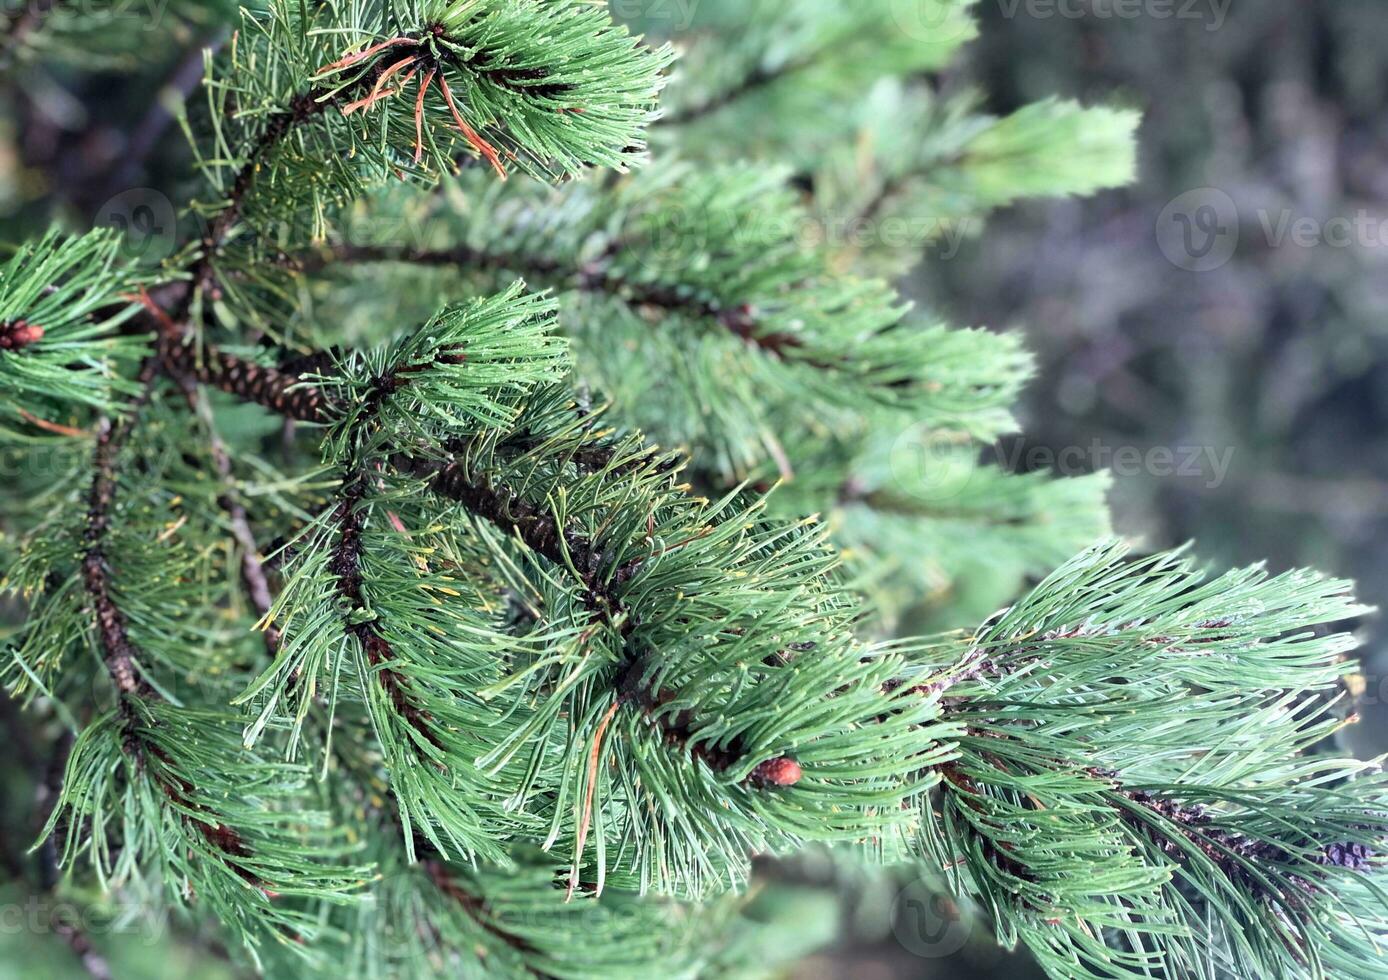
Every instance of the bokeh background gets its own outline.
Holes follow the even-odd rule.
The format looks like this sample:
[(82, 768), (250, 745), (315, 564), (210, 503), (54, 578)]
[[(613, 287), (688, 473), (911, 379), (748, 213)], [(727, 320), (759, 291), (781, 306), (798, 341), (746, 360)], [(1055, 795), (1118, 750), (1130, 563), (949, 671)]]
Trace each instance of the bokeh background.
[[(1267, 559), (1274, 569), (1311, 565), (1358, 580), (1365, 601), (1388, 607), (1388, 130), (1388, 5), (1378, 0), (980, 0), (981, 36), (937, 83), (944, 90), (978, 88), (998, 115), (1054, 93), (1090, 103), (1120, 101), (1143, 110), (1138, 183), (1084, 200), (1016, 206), (998, 215), (960, 246), (933, 254), (906, 289), (956, 323), (1023, 331), (1040, 364), (1020, 413), (1026, 434), (996, 446), (999, 461), (1018, 469), (1053, 467), (1071, 475), (1102, 465), (1115, 469), (1115, 527), (1154, 548), (1198, 540), (1200, 554), (1219, 567)], [(866, 879), (824, 856), (771, 874), (758, 901), (783, 927), (780, 952), (834, 943), (795, 969), (800, 978), (1029, 978), (1036, 975), (1024, 957), (997, 950), (986, 930), (968, 925), (925, 883), (906, 876)], [(35, 206), (57, 185), (67, 207), (89, 214), (116, 189), (172, 180), (143, 161), (180, 161), (151, 149), (180, 139), (154, 93), (125, 91), (110, 100), (110, 118), (85, 118), (73, 93), (48, 82), (26, 88), (0, 115), (0, 231), (32, 226)], [(233, 975), (167, 935), (152, 946), (145, 938), (158, 924), (85, 922), (120, 976)], [(1360, 755), (1388, 750), (1388, 628), (1377, 618), (1363, 624), (1365, 667), (1360, 721), (1344, 736)], [(84, 976), (62, 944), (34, 944), (21, 926), (0, 920), (0, 977)], [(202, 67), (194, 49), (219, 37), (223, 20), (210, 14), (204, 35), (190, 34), (183, 50), (152, 51), (174, 90), (193, 86)], [(6, 736), (8, 703), (0, 699), (0, 739)], [(98, 73), (83, 82), (94, 91), (106, 84)]]

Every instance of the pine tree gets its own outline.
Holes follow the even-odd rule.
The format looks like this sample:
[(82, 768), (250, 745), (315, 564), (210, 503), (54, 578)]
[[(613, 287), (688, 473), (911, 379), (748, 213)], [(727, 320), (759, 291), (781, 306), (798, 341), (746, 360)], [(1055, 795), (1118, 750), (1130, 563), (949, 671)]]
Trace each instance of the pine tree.
[[(655, 2), (641, 15), (575, 0), (271, 0), (248, 7), (180, 118), (196, 157), (182, 245), (157, 264), (128, 259), (116, 232), (54, 230), (21, 246), (0, 273), (0, 411), (4, 418), (4, 586), (27, 610), (0, 673), (53, 762), (51, 813), (35, 847), (63, 868), (62, 889), (90, 885), (221, 928), (232, 956), (271, 976), (720, 976), (768, 973), (779, 959), (741, 912), (753, 859), (823, 846), (868, 865), (915, 864), (989, 919), (1003, 945), (1025, 944), (1053, 977), (1376, 977), (1386, 922), (1380, 872), (1388, 812), (1380, 767), (1321, 751), (1348, 675), (1352, 636), (1326, 628), (1361, 614), (1345, 581), (1251, 569), (1208, 577), (1183, 553), (1136, 558), (1106, 536), (1102, 478), (1054, 480), (981, 466), (977, 447), (1011, 428), (1008, 406), (1030, 368), (1016, 337), (943, 325), (889, 286), (933, 239), (976, 232), (987, 211), (1024, 196), (1086, 193), (1129, 178), (1133, 113), (1050, 100), (995, 119), (934, 75), (973, 33), (967, 2), (701, 1), (684, 24)], [(8, 61), (79, 56), (89, 36), (115, 57), (139, 43), (92, 12), (58, 0), (10, 19)], [(909, 622), (961, 628), (910, 639)]]

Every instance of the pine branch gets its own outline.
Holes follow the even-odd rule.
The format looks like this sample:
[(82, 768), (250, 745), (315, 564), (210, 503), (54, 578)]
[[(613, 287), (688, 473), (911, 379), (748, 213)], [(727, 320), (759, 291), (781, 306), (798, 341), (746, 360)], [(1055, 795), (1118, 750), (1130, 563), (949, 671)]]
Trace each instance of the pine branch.
[[(1123, 549), (1109, 545), (1076, 558), (978, 631), (948, 672), (927, 675), (917, 694), (941, 700), (942, 715), (963, 725), (959, 758), (944, 763), (939, 800), (925, 812), (923, 846), (991, 909), (1002, 934), (1021, 936), (1051, 972), (1087, 977), (1138, 974), (1147, 969), (1176, 974), (1212, 960), (1237, 975), (1304, 971), (1319, 976), (1318, 962), (1341, 955), (1351, 941), (1337, 930), (1370, 913), (1353, 897), (1359, 875), (1380, 869), (1388, 842), (1388, 820), (1379, 804), (1385, 779), (1376, 765), (1304, 753), (1340, 727), (1318, 695), (1344, 673), (1345, 639), (1307, 631), (1317, 623), (1356, 615), (1346, 584), (1298, 572), (1270, 580), (1257, 568), (1208, 580), (1176, 555), (1123, 563)], [(1112, 940), (1095, 941), (1095, 927), (1114, 930)]]
[[(622, 600), (622, 592), (639, 565), (629, 562), (605, 577), (601, 572), (606, 559), (582, 535), (561, 526), (535, 506), (502, 489), (477, 484), (462, 463), (440, 466), (399, 454), (391, 460), (401, 470), (426, 480), (432, 491), (463, 504), (470, 512), (523, 541), (530, 549), (557, 566), (576, 568), (585, 588), (583, 599), (590, 610), (610, 623), (627, 640), (638, 622)], [(618, 703), (632, 703), (641, 709), (671, 744), (690, 751), (717, 773), (735, 768), (745, 756), (745, 748), (736, 743), (719, 750), (695, 743), (688, 711), (671, 716), (657, 710), (678, 699), (675, 693), (646, 688), (644, 677), (650, 673), (637, 652), (628, 646), (613, 685), (618, 693)], [(787, 787), (798, 783), (802, 774), (799, 764), (785, 755), (761, 761), (746, 778), (747, 784), (768, 787)]]
[[(552, 180), (639, 161), (669, 57), (614, 27), (604, 6), (575, 0), (268, 2), (210, 66), (196, 152), (215, 191), (206, 232), (176, 253), (149, 294), (106, 236), (48, 237), (0, 269), (0, 399), (51, 443), (99, 419), (83, 527), (61, 534), (65, 489), (46, 490), (6, 585), (33, 607), (4, 673), (11, 691), (67, 706), (94, 651), (116, 689), (116, 707), (81, 730), (44, 838), (64, 867), (85, 853), (104, 886), (157, 873), (175, 906), (192, 898), (245, 939), (258, 970), (328, 942), (333, 970), (378, 976), (448, 972), (556, 976), (734, 971), (702, 933), (682, 951), (654, 894), (702, 899), (746, 881), (752, 855), (791, 853), (809, 842), (848, 843), (880, 860), (927, 859), (995, 919), (1002, 943), (1027, 942), (1051, 975), (1086, 980), (1182, 975), (1373, 976), (1371, 937), (1388, 934), (1377, 877), (1388, 861), (1387, 780), (1374, 766), (1309, 751), (1333, 732), (1352, 639), (1317, 627), (1360, 613), (1343, 582), (1246, 570), (1206, 581), (1176, 556), (1129, 562), (1114, 546), (1086, 553), (969, 635), (873, 643), (863, 638), (896, 609), (965, 585), (990, 608), (1095, 528), (1103, 479), (1057, 483), (980, 468), (976, 446), (1012, 424), (1006, 407), (1030, 368), (1016, 340), (913, 323), (893, 289), (843, 269), (900, 270), (872, 244), (804, 243), (798, 222), (825, 228), (835, 211), (885, 223), (906, 207), (960, 222), (1021, 194), (1084, 192), (1128, 175), (1131, 117), (1051, 102), (992, 120), (958, 100), (923, 99), (910, 77), (939, 66), (970, 32), (964, 0), (931, 0), (919, 9), (926, 38), (881, 6), (787, 0), (745, 29), (745, 3), (703, 0), (661, 140), (682, 141), (692, 164), (556, 188), (497, 179), (520, 171)], [(268, 435), (262, 421), (210, 410), (203, 388), (313, 426), (316, 445), (280, 473), (247, 449)], [(255, 499), (295, 526), (270, 591), (247, 509)], [(947, 441), (918, 480), (897, 472), (902, 417)], [(364, 192), (399, 178), (430, 186), (462, 160), (478, 166), (440, 194)], [(357, 229), (357, 219), (426, 218), (410, 245)], [(615, 400), (604, 413), (571, 396), (559, 307), (579, 378)], [(373, 908), (341, 908), (371, 872), (337, 862), (353, 846), (377, 869)], [(337, 242), (304, 259), (300, 272), (351, 272), (326, 291), (282, 275), (313, 242)], [(698, 483), (727, 493), (707, 500), (685, 483), (684, 456), (655, 450), (637, 430), (691, 451)], [(316, 321), (335, 348), (276, 366), (267, 348), (311, 349)], [(499, 286), (515, 271), (560, 292), (557, 302)], [(241, 591), (260, 615), (265, 655), (246, 637)], [(323, 752), (315, 781), (289, 758), (312, 742)], [(423, 326), (376, 348), (370, 343), (416, 311)], [(817, 511), (860, 556), (843, 568)], [(770, 502), (747, 492), (780, 476), (796, 478)], [(153, 397), (163, 374), (180, 384), (182, 402)], [(1049, 164), (1057, 149), (1074, 150), (1074, 168)]]
[(125, 395), (135, 395), (139, 388), (128, 379), (145, 350), (137, 337), (122, 336), (118, 329), (138, 311), (130, 296), (140, 288), (145, 274), (126, 265), (119, 256), (119, 239), (108, 229), (67, 237), (54, 230), (37, 240), (22, 244), (0, 270), (0, 404), (23, 416), (60, 428), (60, 422), (45, 417), (64, 402), (114, 412)]
[[(972, 0), (922, 0), (907, 11), (871, 5), (821, 5), (809, 0), (788, 0), (748, 21), (743, 10), (728, 0), (710, 0), (691, 11), (690, 21), (673, 34), (685, 49), (671, 88), (673, 106), (656, 130), (670, 139), (693, 134), (725, 136), (748, 114), (767, 119), (773, 132), (757, 132), (755, 141), (776, 140), (778, 130), (803, 126), (810, 131), (807, 109), (817, 103), (823, 110), (819, 121), (820, 141), (853, 109), (849, 101), (838, 102), (841, 93), (854, 92), (856, 102), (882, 77), (918, 75), (941, 67), (952, 53), (977, 33), (967, 12)], [(670, 20), (650, 11), (634, 16), (634, 27), (660, 35), (670, 33)]]
[[(293, 96), (284, 111), (275, 115), (251, 145), (246, 160), (234, 176), (224, 205), (214, 220), (204, 242), (204, 252), (213, 253), (223, 246), (230, 231), (241, 215), (258, 173), (263, 169), (266, 160), (296, 128), (318, 117), (332, 105), (327, 93), (319, 88)], [(196, 284), (204, 278), (196, 273), (210, 269), (211, 258), (206, 253), (195, 268), (192, 279)]]
[[(165, 801), (175, 820), (205, 842), (240, 880), (268, 900), (275, 889), (259, 872), (266, 859), (257, 854), (241, 831), (227, 824), (200, 796), (200, 789), (182, 773), (170, 747), (163, 741), (172, 718), (160, 716), (169, 706), (164, 695), (152, 686), (140, 667), (141, 655), (130, 635), (129, 627), (114, 595), (107, 547), (119, 485), (121, 457), (133, 439), (143, 410), (154, 395), (161, 361), (153, 357), (146, 360), (139, 377), (144, 388), (128, 414), (114, 425), (104, 418), (100, 424), (93, 457), (93, 474), (82, 541), (81, 572), (108, 674), (118, 694), (117, 725), (119, 750), (124, 753), (127, 778), (148, 780)], [(98, 750), (87, 741), (102, 729), (98, 723), (85, 731), (82, 744), (68, 761), (60, 803), (72, 807), (74, 798), (93, 791), (79, 775), (88, 753)], [(42, 839), (54, 834), (60, 810), (53, 810)], [(74, 844), (73, 829), (67, 830), (69, 856)]]
[[(203, 170), (228, 193), (218, 205), (191, 280), (202, 290), (212, 287), (211, 268), (239, 221), (282, 220), (301, 214), (321, 234), (328, 209), (360, 195), (367, 186), (400, 176), (431, 182), (461, 154), (485, 158), (502, 177), (510, 166), (556, 179), (595, 165), (624, 167), (643, 153), (642, 131), (652, 116), (660, 72), (672, 53), (648, 49), (614, 26), (606, 12), (575, 0), (541, 3), (531, 0), (482, 7), (443, 0), (427, 0), (404, 12), (380, 4), (355, 2), (307, 8), (276, 0), (261, 14), (249, 14), (226, 67), (209, 75), (216, 145), (202, 162)], [(292, 93), (285, 93), (281, 77), (301, 80)], [(234, 166), (228, 164), (225, 146), (231, 146)]]
[[(637, 568), (627, 564), (609, 577), (599, 577), (603, 559), (590, 543), (557, 523), (534, 506), (504, 490), (473, 483), (466, 467), (460, 464), (441, 465), (398, 452), (389, 457), (398, 469), (427, 481), (433, 492), (464, 504), (469, 511), (523, 541), (532, 550), (560, 568), (571, 564), (579, 570), (589, 607), (626, 636), (636, 624), (620, 600), (621, 590)], [(204, 363), (217, 364), (217, 369), (200, 371), (198, 380), (301, 421), (326, 422), (332, 400), (322, 389), (270, 368), (262, 368), (221, 351), (207, 350)], [(344, 595), (355, 609), (366, 607), (358, 571), (361, 527), (359, 511), (366, 477), (358, 472), (343, 479), (348, 490), (339, 507), (340, 542), (333, 563)], [(617, 687), (622, 699), (639, 703), (647, 713), (675, 698), (671, 693), (642, 690), (633, 680), (638, 657), (630, 651)], [(799, 765), (785, 756), (762, 761), (747, 778), (750, 783), (768, 786), (788, 786), (800, 781)], [(401, 677), (387, 669), (379, 675), (397, 708), (413, 727), (428, 732), (428, 718), (411, 704)], [(385, 666), (391, 659), (390, 646), (364, 622), (352, 627), (374, 667)], [(700, 751), (695, 753), (718, 772), (733, 767), (743, 756), (736, 748), (724, 752)], [(657, 722), (668, 739), (682, 746), (689, 741), (688, 722), (662, 720)], [(356, 425), (371, 419), (371, 398), (357, 415)], [(377, 388), (395, 390), (399, 377), (378, 379)], [(296, 385), (293, 399), (280, 394)], [(314, 406), (312, 413), (301, 411), (304, 405)], [(437, 735), (425, 735), (437, 744)]]
[(760, 63), (740, 78), (736, 83), (717, 92), (710, 97), (668, 113), (661, 118), (660, 124), (666, 126), (678, 126), (690, 124), (717, 113), (740, 101), (744, 98), (811, 68), (819, 62), (822, 52), (808, 51), (795, 58), (789, 59), (772, 67)]
[[(195, 385), (185, 376), (176, 376), (189, 408), (200, 420), (207, 434), (208, 448), (218, 478), (226, 489), (217, 499), (227, 516), (231, 533), (241, 551), (241, 576), (247, 597), (260, 618), (265, 619), (271, 611), (273, 600), (260, 549), (246, 509), (238, 494), (231, 457), (216, 427), (212, 412), (201, 397)], [(274, 657), (280, 642), (279, 630), (268, 624), (262, 632), (267, 653)]]
[[(84, 536), (86, 548), (82, 561), (85, 586), (93, 604), (98, 635), (105, 654), (106, 667), (121, 698), (126, 750), (143, 760), (148, 753), (171, 767), (173, 763), (162, 750), (139, 739), (134, 717), (128, 713), (129, 698), (144, 701), (163, 700), (138, 672), (139, 653), (130, 639), (125, 619), (112, 596), (108, 560), (104, 549), (117, 489), (119, 457), (136, 429), (133, 417), (115, 427), (105, 421), (99, 430), (93, 464), (94, 473)], [(251, 854), (235, 831), (219, 823), (214, 825), (194, 815), (203, 809), (189, 798), (192, 787), (181, 779), (161, 770), (154, 778), (159, 787), (195, 830), (230, 859), (248, 858)], [(141, 372), (146, 391), (135, 407), (136, 412), (153, 393), (154, 372), (152, 362)], [(259, 881), (253, 873), (232, 860), (232, 865), (252, 883)]]
[[(367, 354), (366, 361), (375, 365), (363, 375), (359, 355), (345, 355), (342, 372), (305, 387), (330, 386), (335, 394), (314, 398), (326, 405), (341, 405), (342, 417), (327, 420), (328, 443), (338, 458), (368, 460), (374, 457), (391, 461), (398, 469), (435, 484), (442, 494), (459, 500), (473, 516), (504, 531), (561, 574), (566, 570), (574, 574), (580, 587), (576, 596), (590, 618), (579, 639), (583, 643), (593, 632), (593, 622), (613, 632), (615, 661), (585, 684), (582, 696), (587, 703), (604, 703), (604, 718), (596, 729), (586, 783), (594, 787), (601, 774), (597, 764), (608, 724), (616, 723), (638, 758), (646, 730), (655, 735), (654, 743), (679, 750), (671, 753), (671, 763), (681, 757), (697, 763), (700, 770), (717, 779), (714, 785), (738, 785), (745, 792), (767, 797), (755, 806), (758, 813), (772, 806), (779, 820), (788, 818), (797, 833), (832, 837), (861, 818), (845, 808), (813, 819), (798, 815), (792, 803), (776, 804), (770, 797), (795, 790), (807, 779), (842, 779), (826, 772), (823, 776), (783, 752), (768, 751), (764, 742), (740, 735), (724, 735), (713, 741), (708, 735), (714, 714), (703, 715), (694, 705), (700, 698), (699, 683), (689, 674), (689, 687), (660, 679), (682, 672), (678, 661), (657, 660), (639, 655), (648, 642), (643, 631), (651, 629), (638, 609), (627, 607), (626, 594), (651, 574), (639, 553), (617, 562), (609, 544), (601, 545), (588, 533), (537, 508), (532, 499), (506, 487), (506, 479), (477, 480), (480, 447), (467, 438), (449, 449), (458, 457), (451, 462), (442, 447), (448, 443), (418, 424), (418, 412), (399, 412), (400, 400), (422, 399), (428, 405), (431, 371), (468, 373), (483, 366), (471, 357), (453, 366), (437, 352), (455, 350), (443, 338), (426, 330), (416, 337), (430, 337), (428, 345), (420, 348), (409, 338), (384, 360)], [(285, 609), (300, 608), (310, 594), (316, 595), (317, 567), (331, 570), (339, 591), (346, 585), (353, 612), (350, 622), (370, 622), (364, 642), (378, 657), (371, 673), (397, 673), (395, 642), (378, 629), (400, 630), (410, 612), (384, 591), (374, 595), (365, 589), (368, 578), (363, 574), (360, 607), (356, 601), (360, 556), (381, 550), (377, 545), (368, 551), (355, 545), (360, 524), (354, 519), (342, 524), (346, 512), (338, 510), (336, 520), (323, 525), (324, 533), (336, 522), (339, 545), (319, 565), (320, 544), (307, 544), (294, 577), (299, 583), (278, 600)], [(436, 823), (444, 798), (417, 780), (429, 776), (431, 767), (404, 768), (403, 757), (391, 756), (388, 766), (393, 775), (411, 778), (400, 799), (413, 820), (423, 823), (425, 836), (440, 850), (447, 846), (465, 851), (479, 846), (477, 819), (488, 817), (457, 812), (443, 824)], [(505, 468), (515, 466), (518, 473), (535, 464), (527, 463), (528, 455), (540, 459), (554, 453), (561, 461), (580, 456), (581, 442), (571, 450), (563, 437), (552, 448), (545, 442), (535, 447), (536, 423), (544, 414), (532, 418), (497, 415), (495, 432), (485, 427), (479, 436)], [(416, 733), (391, 751), (448, 753), (438, 758), (457, 758), (451, 744), (441, 747), (418, 733), (417, 723), (434, 722), (397, 701), (396, 693), (407, 693), (410, 705), (434, 713), (447, 704), (431, 692), (427, 702), (417, 699), (411, 691), (392, 686), (379, 710), (390, 709), (386, 720), (377, 715), (376, 727), (399, 720)], [(878, 717), (897, 697), (880, 694), (880, 682), (839, 692), (839, 701), (823, 702), (821, 694), (797, 694), (801, 708), (798, 715), (783, 706), (786, 722), (796, 718), (814, 731), (816, 710), (804, 710), (813, 701), (836, 715), (850, 710)], [(242, 699), (271, 691), (277, 677), (298, 676), (304, 667), (316, 673), (327, 648), (321, 635), (302, 635), (296, 640), (291, 638), (276, 664), (253, 685)], [(677, 551), (691, 570), (701, 567), (699, 555), (725, 555), (717, 561), (735, 561), (740, 548), (729, 554), (720, 550), (730, 534), (737, 534), (741, 524), (735, 521), (700, 530), (696, 525)], [(929, 717), (928, 705), (908, 708), (903, 704), (883, 733), (883, 752), (888, 745), (899, 744), (891, 768), (918, 771), (911, 762), (920, 749), (906, 749), (907, 734)], [(610, 470), (630, 480), (666, 479), (664, 460), (656, 459), (632, 471), (636, 445), (608, 463)], [(517, 746), (534, 738), (526, 733), (556, 717), (551, 706), (531, 719), (517, 718), (522, 726), (488, 754), (488, 762), (513, 758), (512, 738)], [(826, 646), (817, 658), (842, 657), (845, 668), (862, 663), (864, 655), (836, 639), (831, 647)], [(737, 639), (725, 641), (732, 657), (738, 644), (749, 643), (758, 648), (778, 641), (772, 636), (754, 636), (750, 629), (736, 628)], [(247, 372), (221, 351), (208, 350), (208, 358), (231, 367), (222, 377), (243, 377)], [(757, 584), (746, 597), (771, 604), (767, 616), (783, 602)], [(771, 667), (789, 665), (791, 660), (768, 651), (757, 654), (757, 659)], [(637, 709), (629, 717), (639, 723), (635, 727), (612, 717), (624, 703)], [(849, 776), (850, 783), (868, 798), (880, 799), (870, 780), (861, 783)], [(584, 816), (573, 839), (580, 855), (590, 817)], [(271, 694), (256, 729), (271, 718), (278, 695)], [(870, 672), (881, 674), (891, 669), (888, 660), (874, 660)], [(585, 426), (584, 419), (569, 412), (567, 425)], [(815, 642), (789, 643), (797, 649), (815, 649)], [(410, 498), (403, 487), (392, 497), (402, 502)], [(571, 889), (579, 882), (577, 864), (569, 879)], [(767, 527), (768, 542), (785, 533)], [(378, 579), (386, 568), (378, 563), (370, 575)], [(424, 808), (421, 794), (433, 794), (432, 803)], [(361, 463), (348, 466), (348, 473), (362, 473)], [(915, 792), (907, 782), (892, 792)], [(571, 735), (567, 740), (572, 752), (579, 744)], [(459, 730), (450, 726), (448, 740), (454, 740)], [(346, 486), (366, 487), (361, 481), (349, 481)], [(607, 478), (604, 472), (588, 478), (601, 481)], [(417, 520), (404, 522), (402, 528), (417, 526)], [(787, 629), (798, 631), (804, 627), (787, 624)], [(510, 443), (512, 433), (520, 438), (516, 445)], [(385, 743), (388, 747), (398, 736), (391, 735)], [(588, 788), (587, 797), (591, 804), (594, 791)], [(410, 445), (410, 451), (401, 453), (401, 445)], [(814, 744), (807, 730), (805, 744)], [(750, 836), (746, 849), (756, 848)], [(363, 504), (354, 501), (351, 513)], [(606, 525), (620, 513), (614, 510)], [(671, 526), (664, 533), (680, 533)], [(774, 824), (757, 832), (766, 834)], [(764, 570), (749, 585), (763, 578)], [(787, 672), (785, 683), (795, 675)], [(395, 536), (386, 531), (386, 541)], [(603, 870), (598, 871), (600, 888)]]

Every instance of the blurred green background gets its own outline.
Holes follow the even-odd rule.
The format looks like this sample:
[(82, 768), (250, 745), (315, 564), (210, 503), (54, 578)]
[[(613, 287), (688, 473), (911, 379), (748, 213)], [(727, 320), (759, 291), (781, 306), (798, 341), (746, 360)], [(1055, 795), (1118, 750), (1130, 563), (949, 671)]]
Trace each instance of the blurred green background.
[[(1130, 104), (1143, 110), (1138, 184), (1086, 200), (1018, 206), (996, 217), (954, 253), (932, 255), (907, 290), (958, 323), (1024, 331), (1041, 367), (1020, 412), (1026, 435), (997, 446), (998, 459), (1013, 468), (1057, 467), (1071, 474), (1118, 463), (1113, 501), (1117, 529), (1155, 548), (1197, 539), (1201, 556), (1220, 566), (1264, 560), (1277, 569), (1307, 564), (1357, 579), (1366, 602), (1387, 606), (1388, 411), (1388, 3), (1369, 0), (980, 0), (981, 37), (937, 83), (945, 91), (976, 86), (999, 115), (1051, 94)], [(803, 978), (1032, 977), (1025, 959), (998, 950), (984, 928), (964, 924), (927, 884), (904, 876), (866, 881), (825, 857), (776, 873), (757, 898), (756, 912), (781, 923), (782, 951), (835, 942), (796, 969)], [(34, 222), (33, 203), (56, 188), (74, 211), (90, 215), (113, 187), (168, 186), (169, 174), (148, 172), (146, 159), (177, 167), (179, 136), (164, 112), (121, 108), (149, 105), (151, 92), (120, 91), (118, 75), (95, 75), (70, 92), (51, 78), (10, 95), (0, 117), (0, 228), (10, 231)], [(177, 923), (84, 922), (117, 977), (233, 976), (231, 969), (192, 951)], [(29, 856), (0, 852), (0, 978), (85, 976), (59, 933), (35, 943), (22, 896), (5, 883)], [(1365, 624), (1363, 720), (1345, 736), (1360, 755), (1387, 750), (1385, 626), (1376, 619)], [(221, 32), (213, 22), (183, 50), (152, 52), (180, 88), (201, 69), (192, 51)], [(4, 767), (6, 811), (22, 820), (37, 792), (16, 767)], [(105, 91), (110, 115), (89, 117), (79, 108), (88, 91)], [(12, 753), (23, 755), (22, 731), (0, 714), (0, 733)], [(170, 153), (133, 153), (128, 138), (171, 147)]]

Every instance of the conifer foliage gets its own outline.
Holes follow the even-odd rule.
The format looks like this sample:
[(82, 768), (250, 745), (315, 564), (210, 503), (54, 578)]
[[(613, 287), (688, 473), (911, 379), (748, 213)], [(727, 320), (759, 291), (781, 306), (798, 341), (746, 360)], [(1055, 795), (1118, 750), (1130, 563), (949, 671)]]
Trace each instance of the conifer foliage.
[[(948, 326), (904, 301), (889, 282), (943, 236), (973, 233), (988, 210), (1025, 195), (1085, 193), (1129, 178), (1133, 114), (1050, 101), (995, 119), (931, 79), (973, 32), (967, 2), (709, 1), (620, 12), (577, 0), (271, 0), (246, 8), (181, 117), (197, 164), (180, 247), (156, 265), (126, 259), (115, 233), (54, 231), (21, 246), (0, 272), (0, 430), (7, 459), (63, 458), (61, 473), (25, 470), (4, 487), (4, 587), (28, 612), (0, 663), (5, 688), (59, 753), (57, 799), (41, 837), (68, 877), (221, 927), (232, 956), (271, 976), (715, 976), (766, 973), (778, 965), (741, 911), (753, 859), (827, 845), (870, 864), (911, 864), (943, 879), (1008, 944), (1024, 943), (1054, 977), (1377, 976), (1388, 796), (1378, 766), (1312, 750), (1333, 731), (1352, 638), (1325, 628), (1360, 614), (1346, 582), (1250, 569), (1208, 579), (1180, 553), (1136, 559), (1106, 537), (1102, 477), (1059, 481), (982, 466), (976, 447), (1010, 429), (1008, 406), (1030, 369), (1015, 337)], [(61, 2), (34, 6), (5, 38), (10, 61), (54, 59), (100, 26)], [(964, 627), (918, 640), (902, 636), (911, 621)], [(903, 431), (932, 449), (923, 467), (901, 451)]]

